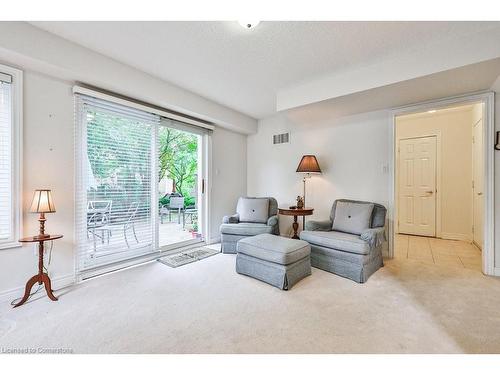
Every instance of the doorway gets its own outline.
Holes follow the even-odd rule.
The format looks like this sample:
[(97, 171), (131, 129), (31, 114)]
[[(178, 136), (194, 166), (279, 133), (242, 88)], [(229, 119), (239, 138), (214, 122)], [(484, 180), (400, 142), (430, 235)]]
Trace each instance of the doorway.
[(203, 229), (203, 207), (202, 203), (204, 190), (203, 165), (202, 156), (203, 144), (201, 135), (183, 129), (169, 121), (163, 121), (158, 129), (158, 202), (159, 206), (158, 215), (158, 247), (163, 250), (168, 250), (192, 243), (203, 241), (204, 236)]
[[(389, 226), (389, 255), (393, 257), (402, 250), (409, 258), (416, 248), (425, 248), (431, 261), (437, 264), (435, 254), (449, 260), (456, 255), (455, 263), (473, 265), (487, 274), (495, 274), (493, 254), (493, 235), (487, 228), (493, 228), (493, 210), (486, 204), (492, 197), (493, 187), (492, 150), (487, 147), (493, 140), (492, 94), (479, 94), (468, 96), (446, 99), (394, 110), (392, 133), (394, 148), (391, 171), (392, 201)], [(463, 257), (478, 256), (472, 261), (460, 262)], [(475, 254), (470, 254), (471, 248)]]

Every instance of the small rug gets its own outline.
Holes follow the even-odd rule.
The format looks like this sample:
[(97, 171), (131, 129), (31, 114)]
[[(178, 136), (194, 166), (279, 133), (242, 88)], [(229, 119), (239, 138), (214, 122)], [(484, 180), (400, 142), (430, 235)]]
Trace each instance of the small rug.
[(163, 257), (157, 260), (161, 263), (174, 268), (200, 260), (220, 253), (220, 251), (211, 249), (206, 247), (199, 247), (191, 249), (179, 253)]

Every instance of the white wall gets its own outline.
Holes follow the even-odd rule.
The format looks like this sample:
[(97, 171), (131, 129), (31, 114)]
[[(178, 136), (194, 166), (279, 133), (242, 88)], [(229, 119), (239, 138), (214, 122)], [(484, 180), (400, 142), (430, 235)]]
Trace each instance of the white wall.
[[(48, 232), (64, 234), (64, 238), (54, 243), (52, 263), (50, 269), (56, 285), (59, 278), (71, 278), (74, 272), (73, 249), (74, 186), (73, 115), (73, 100), (70, 83), (29, 72), (25, 72), (24, 77), (23, 180), (23, 234), (27, 236), (38, 232), (37, 214), (28, 213), (33, 190), (37, 188), (52, 188), (57, 212), (53, 214), (47, 214), (46, 228)], [(34, 245), (27, 245), (20, 248), (0, 250), (0, 295), (4, 292), (20, 287), (36, 272), (37, 257), (34, 253)]]
[[(284, 114), (278, 114), (272, 117), (259, 121), (259, 130), (257, 134), (248, 136), (248, 194), (259, 196), (274, 196), (283, 208), (295, 203), (296, 195), (302, 195), (302, 178), (295, 171), (302, 155), (307, 154), (315, 154), (322, 170), (322, 175), (314, 176), (307, 182), (306, 205), (315, 208), (313, 218), (327, 219), (333, 202), (336, 198), (350, 198), (378, 202), (387, 206), (389, 198), (389, 189), (387, 167), (389, 155), (389, 112), (381, 111), (316, 123), (298, 122)], [(272, 135), (290, 131), (292, 141), (288, 144), (272, 145)], [(282, 233), (290, 233), (291, 218), (280, 216), (280, 229)]]
[(236, 208), (236, 204), (238, 197), (246, 195), (247, 187), (247, 174), (246, 170), (247, 156), (247, 137), (221, 128), (216, 128), (213, 133), (212, 138), (212, 170), (211, 223), (210, 234), (209, 238), (212, 242), (220, 240), (219, 228), (224, 215), (233, 214)]
[(441, 211), (441, 238), (472, 240), (472, 144), (473, 106), (468, 105), (457, 108), (442, 110), (430, 114), (426, 112), (422, 113), (400, 116), (396, 120), (396, 139), (428, 136), (433, 135), (440, 137), (440, 153), (441, 159), (437, 161), (440, 165), (441, 175), (440, 183)]
[[(73, 280), (74, 274), (74, 246), (73, 242), (74, 226), (74, 108), (72, 90), (73, 83), (30, 71), (24, 71), (24, 82), (23, 193), (23, 215), (24, 235), (31, 235), (38, 231), (37, 215), (28, 212), (33, 190), (37, 188), (45, 187), (52, 188), (57, 212), (47, 215), (46, 229), (51, 233), (62, 233), (64, 238), (55, 242), (50, 273), (56, 288)], [(212, 141), (213, 146), (212, 169), (220, 171), (218, 175), (214, 175), (211, 204), (212, 209), (210, 238), (217, 237), (222, 216), (233, 211), (237, 196), (246, 194), (246, 136), (221, 128), (217, 127), (213, 134)], [(21, 295), (21, 289), (29, 278), (37, 272), (37, 258), (31, 245), (10, 249), (0, 250), (0, 299)]]

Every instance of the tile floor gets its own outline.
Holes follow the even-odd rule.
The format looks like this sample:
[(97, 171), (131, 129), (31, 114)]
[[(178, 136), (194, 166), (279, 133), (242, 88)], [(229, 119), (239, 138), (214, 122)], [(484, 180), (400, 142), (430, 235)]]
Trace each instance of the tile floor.
[(397, 234), (395, 240), (395, 245), (394, 250), (395, 254), (395, 258), (414, 260), (437, 265), (466, 268), (481, 271), (481, 252), (478, 247), (468, 242), (416, 236)]

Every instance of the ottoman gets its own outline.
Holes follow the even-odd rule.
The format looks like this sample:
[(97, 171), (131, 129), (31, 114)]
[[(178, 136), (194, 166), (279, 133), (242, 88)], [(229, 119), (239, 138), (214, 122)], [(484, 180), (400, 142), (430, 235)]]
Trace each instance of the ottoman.
[(268, 234), (262, 234), (245, 238), (238, 241), (237, 245), (236, 268), (237, 273), (249, 276), (265, 282), (283, 290), (289, 290), (292, 286), (305, 277), (311, 275), (310, 254), (310, 246), (307, 242), (300, 240), (295, 240), (274, 235)]

